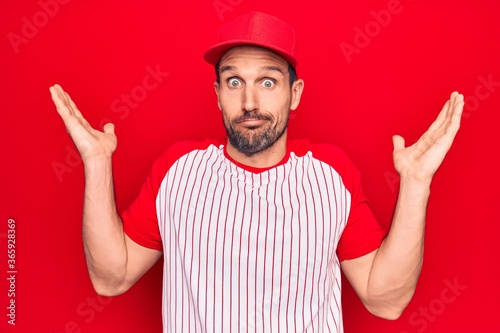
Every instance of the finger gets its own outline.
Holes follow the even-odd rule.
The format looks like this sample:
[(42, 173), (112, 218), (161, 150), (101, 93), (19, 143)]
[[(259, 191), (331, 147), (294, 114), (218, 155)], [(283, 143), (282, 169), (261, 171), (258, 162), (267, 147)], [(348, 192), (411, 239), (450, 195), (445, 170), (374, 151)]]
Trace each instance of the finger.
[(394, 147), (394, 152), (402, 150), (405, 148), (405, 142), (404, 138), (398, 135), (394, 135), (392, 138)]
[(464, 96), (462, 94), (458, 94), (456, 97), (456, 101), (455, 108), (453, 112), (453, 114), (456, 114), (458, 112), (460, 116), (461, 116), (463, 109), (464, 100)]
[(49, 90), (50, 90), (53, 95), (54, 93), (54, 97), (61, 98), (61, 88), (58, 84), (54, 84), (56, 85), (51, 86)]
[(452, 112), (454, 107), (455, 107), (457, 100), (458, 95), (459, 97), (459, 93), (457, 91), (453, 91), (450, 96), (450, 101), (452, 101), (452, 103), (450, 105), (450, 115), (451, 113)]
[(449, 118), (445, 123), (446, 125), (442, 130), (441, 128), (431, 137), (426, 139), (431, 141), (427, 142), (430, 143), (436, 142), (444, 146), (450, 147), (459, 129), (464, 105), (464, 99), (462, 94), (457, 93), (454, 97), (454, 106), (450, 113)]
[(57, 85), (60, 92), (61, 97), (65, 102), (65, 103), (70, 111), (71, 114), (75, 116), (83, 122), (83, 123), (88, 124), (87, 120), (83, 117), (83, 115), (74, 102), (69, 94), (62, 89), (59, 85)]
[(459, 103), (461, 94), (460, 94), (456, 91), (454, 91), (451, 95), (451, 96), (453, 99), (453, 103), (451, 104), (450, 105), (449, 115), (448, 120), (449, 118), (448, 125), (450, 121), (451, 123), (451, 118), (452, 118), (454, 113), (456, 109), (457, 103)]
[(67, 104), (71, 114), (77, 117), (87, 129), (91, 128), (90, 124), (88, 122), (85, 118), (72, 99), (70, 95), (66, 92), (59, 86), (58, 87), (60, 91), (63, 96), (63, 97)]
[(454, 136), (460, 127), (460, 124), (463, 112), (464, 104), (464, 99), (463, 95), (459, 94), (457, 97), (457, 102), (454, 108), (451, 118), (450, 122), (446, 130), (446, 134), (451, 134)]
[(456, 91), (451, 93), (450, 98), (445, 104), (442, 109), (435, 121), (433, 122), (426, 133), (422, 137), (423, 142), (431, 142), (435, 141), (437, 137), (439, 137), (446, 132), (451, 122), (452, 117), (458, 101), (460, 100), (460, 96), (464, 97)]
[(445, 116), (442, 123), (441, 122), (441, 126), (446, 125), (447, 121), (448, 122), (456, 102), (455, 103), (457, 92), (455, 91), (450, 94), (450, 98), (449, 99), (443, 108), (444, 114)]
[(77, 116), (83, 120), (84, 119), (85, 119), (80, 111), (72, 99), (69, 94), (65, 93), (66, 97), (74, 112), (76, 116)]
[(451, 122), (451, 118), (458, 112), (460, 112), (460, 107), (458, 107), (459, 105), (460, 104), (464, 102), (464, 98), (463, 95), (457, 92), (454, 101), (454, 103), (453, 107), (450, 112), (450, 120)]
[(450, 105), (449, 112), (447, 118), (445, 132), (446, 132), (449, 126), (453, 123), (460, 122), (461, 114), (462, 116), (464, 98), (463, 95), (455, 91), (455, 92), (452, 93), (452, 101), (451, 99), (449, 100), (453, 102)]
[(451, 119), (452, 114), (457, 102), (457, 96), (460, 94), (456, 91), (453, 91), (450, 95), (448, 106), (446, 110), (446, 115), (445, 119), (441, 125), (441, 130), (445, 129), (449, 123)]
[(81, 113), (76, 106), (67, 92), (63, 90), (61, 86), (57, 85), (57, 88), (59, 92), (59, 94), (66, 105), (71, 114), (76, 116), (79, 118), (83, 119), (83, 117)]
[(69, 96), (65, 91), (61, 89), (62, 90), (61, 92), (62, 98), (70, 111), (74, 116), (74, 111), (69, 100)]
[(57, 93), (57, 94), (62, 101), (65, 102), (65, 92), (60, 85), (56, 84), (53, 86), (55, 90)]
[(55, 86), (54, 86), (50, 88), (50, 90), (51, 96), (54, 103), (59, 114), (63, 119), (64, 120), (68, 118), (71, 114), (71, 113), (68, 107), (65, 103), (62, 97), (60, 90)]
[(451, 102), (451, 100), (448, 100), (444, 105), (438, 116), (434, 122), (431, 125), (428, 130), (429, 131), (433, 132), (438, 130), (446, 120), (448, 111), (449, 111), (449, 107)]
[(54, 85), (54, 86), (50, 88), (51, 94), (57, 110), (66, 126), (68, 131), (70, 131), (69, 128), (75, 126), (73, 125), (78, 123), (84, 127), (88, 132), (92, 132), (92, 128), (88, 122), (82, 115), (70, 98), (68, 94), (58, 85)]
[(54, 84), (54, 88), (57, 93), (57, 95), (58, 97), (65, 106), (67, 110), (70, 115), (74, 115), (74, 112), (71, 105), (68, 100), (67, 96), (68, 96), (66, 92), (63, 90), (61, 86), (56, 84), (55, 86)]
[(113, 123), (108, 123), (104, 125), (103, 129), (104, 133), (109, 134), (114, 134), (114, 129), (115, 127)]

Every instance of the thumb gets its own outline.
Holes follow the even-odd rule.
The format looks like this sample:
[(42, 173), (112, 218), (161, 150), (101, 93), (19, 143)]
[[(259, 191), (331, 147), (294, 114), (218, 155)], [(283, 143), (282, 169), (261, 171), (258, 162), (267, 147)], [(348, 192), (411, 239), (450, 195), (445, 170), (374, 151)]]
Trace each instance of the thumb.
[(405, 147), (405, 142), (404, 138), (398, 135), (394, 135), (392, 138), (394, 147), (394, 151), (398, 151), (404, 149)]
[(105, 124), (103, 128), (104, 132), (104, 133), (109, 134), (114, 134), (114, 129), (115, 127), (113, 123), (109, 123)]

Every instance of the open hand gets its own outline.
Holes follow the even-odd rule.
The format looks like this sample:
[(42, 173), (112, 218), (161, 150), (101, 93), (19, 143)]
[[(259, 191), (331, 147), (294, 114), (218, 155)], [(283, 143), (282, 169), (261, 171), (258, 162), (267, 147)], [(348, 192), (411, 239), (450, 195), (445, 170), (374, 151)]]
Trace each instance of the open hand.
[(401, 178), (409, 178), (426, 183), (430, 183), (433, 176), (441, 164), (450, 148), (457, 132), (460, 126), (460, 122), (464, 104), (464, 97), (457, 92), (453, 92), (436, 119), (429, 128), (420, 138), (416, 143), (408, 147), (405, 147), (405, 141), (401, 136), (397, 135), (393, 136), (393, 141), (394, 147), (393, 158), (395, 167)]
[(68, 132), (76, 146), (81, 156), (84, 163), (94, 159), (107, 158), (111, 157), (117, 146), (117, 138), (114, 132), (114, 125), (109, 123), (104, 126), (103, 132), (93, 129), (76, 106), (69, 95), (57, 84), (50, 88), (51, 96), (56, 108), (64, 123)]

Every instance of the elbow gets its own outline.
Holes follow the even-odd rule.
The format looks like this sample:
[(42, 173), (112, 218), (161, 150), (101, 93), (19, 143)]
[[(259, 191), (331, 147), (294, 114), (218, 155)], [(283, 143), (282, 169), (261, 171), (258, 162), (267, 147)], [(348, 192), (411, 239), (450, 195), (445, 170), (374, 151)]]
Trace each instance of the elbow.
[[(121, 295), (131, 288), (131, 284), (127, 283), (126, 275), (124, 269), (105, 269), (101, 268), (99, 269), (94, 265), (88, 265), (88, 269), (89, 275), (93, 288), (98, 295), (108, 297)], [(101, 265), (102, 268), (105, 265)]]
[(394, 321), (398, 319), (399, 319), (403, 312), (406, 307), (398, 307), (400, 308), (394, 307), (381, 309), (377, 308), (371, 308), (367, 307), (368, 311), (375, 316), (387, 320)]
[(98, 295), (108, 297), (117, 296), (122, 294), (129, 290), (131, 286), (127, 286), (123, 283), (112, 282), (99, 280), (95, 278), (91, 279), (91, 283), (92, 281), (93, 288)]
[(414, 292), (412, 291), (397, 297), (381, 297), (376, 300), (372, 300), (368, 302), (364, 302), (365, 306), (370, 313), (380, 318), (393, 321), (399, 319), (411, 300), (413, 296)]
[(125, 292), (117, 289), (113, 289), (94, 285), (94, 291), (100, 296), (107, 297), (111, 297), (120, 295), (124, 293)]

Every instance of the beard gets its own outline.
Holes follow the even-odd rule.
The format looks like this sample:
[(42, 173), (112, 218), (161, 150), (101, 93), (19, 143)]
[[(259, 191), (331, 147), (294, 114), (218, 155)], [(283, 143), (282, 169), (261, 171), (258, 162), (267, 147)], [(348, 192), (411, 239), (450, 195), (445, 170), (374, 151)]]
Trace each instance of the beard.
[[(251, 156), (264, 150), (272, 146), (286, 131), (288, 123), (288, 112), (285, 120), (283, 121), (275, 122), (275, 118), (269, 114), (264, 114), (257, 112), (246, 112), (240, 116), (234, 118), (229, 121), (224, 118), (224, 124), (228, 139), (231, 145), (239, 151), (247, 156)], [(237, 125), (241, 122), (247, 120), (266, 120), (265, 125), (253, 127), (248, 127), (242, 130), (237, 130)]]

